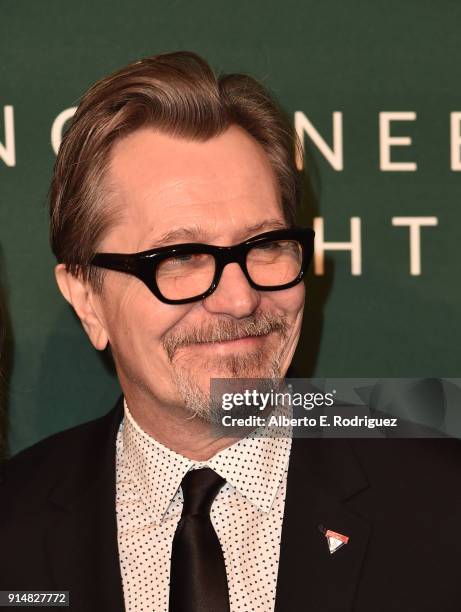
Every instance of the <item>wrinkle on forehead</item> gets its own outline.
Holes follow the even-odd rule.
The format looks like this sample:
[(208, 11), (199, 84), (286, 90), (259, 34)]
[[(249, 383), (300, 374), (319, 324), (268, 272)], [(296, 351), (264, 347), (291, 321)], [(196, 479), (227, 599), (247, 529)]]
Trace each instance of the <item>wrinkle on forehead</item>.
[(265, 152), (257, 142), (241, 128), (233, 126), (224, 133), (207, 141), (192, 141), (145, 129), (139, 130), (114, 145), (110, 165), (111, 182), (115, 183), (121, 200), (125, 207), (123, 224), (139, 245), (146, 240), (155, 240), (169, 230), (195, 224), (205, 225), (208, 233), (222, 234), (225, 229), (237, 231), (246, 225), (259, 222), (275, 216), (283, 218), (278, 184), (274, 172)]

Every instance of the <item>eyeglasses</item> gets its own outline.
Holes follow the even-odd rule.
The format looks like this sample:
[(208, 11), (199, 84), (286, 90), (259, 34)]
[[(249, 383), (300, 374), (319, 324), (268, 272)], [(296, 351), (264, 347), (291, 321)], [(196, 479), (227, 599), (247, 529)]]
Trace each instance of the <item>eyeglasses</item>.
[(310, 228), (293, 227), (262, 233), (234, 246), (217, 246), (208, 244), (192, 243), (172, 245), (132, 254), (97, 253), (89, 263), (94, 266), (126, 273), (133, 275), (140, 279), (160, 301), (169, 304), (186, 304), (206, 298), (216, 290), (224, 268), (228, 264), (234, 262), (238, 263), (251, 287), (260, 291), (275, 291), (287, 289), (299, 283), (307, 270), (313, 256), (314, 231)]

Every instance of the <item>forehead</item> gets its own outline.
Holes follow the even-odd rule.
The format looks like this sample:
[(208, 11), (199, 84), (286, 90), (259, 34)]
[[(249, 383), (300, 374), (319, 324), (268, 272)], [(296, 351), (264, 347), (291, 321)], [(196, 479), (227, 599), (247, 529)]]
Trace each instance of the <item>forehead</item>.
[(119, 230), (130, 228), (130, 237), (139, 245), (145, 240), (156, 238), (173, 229), (189, 226), (206, 228), (207, 232), (217, 238), (233, 231), (238, 232), (245, 226), (254, 226), (268, 219), (283, 219), (280, 203), (279, 190), (273, 169), (263, 148), (244, 130), (236, 126), (232, 126), (223, 133), (206, 141), (199, 141), (176, 137), (147, 128), (143, 128), (117, 142), (112, 150), (109, 169), (109, 180), (122, 207), (122, 222)]

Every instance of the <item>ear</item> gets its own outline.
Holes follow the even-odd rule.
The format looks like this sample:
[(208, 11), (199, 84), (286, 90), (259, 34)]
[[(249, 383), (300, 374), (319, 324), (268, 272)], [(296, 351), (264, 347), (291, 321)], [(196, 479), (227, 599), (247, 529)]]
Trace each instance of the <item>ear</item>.
[(103, 318), (94, 306), (97, 300), (93, 291), (89, 283), (67, 271), (65, 265), (61, 263), (55, 267), (55, 277), (60, 290), (65, 299), (71, 304), (79, 318), (90, 340), (95, 348), (99, 350), (104, 350), (108, 343), (108, 336), (104, 324)]

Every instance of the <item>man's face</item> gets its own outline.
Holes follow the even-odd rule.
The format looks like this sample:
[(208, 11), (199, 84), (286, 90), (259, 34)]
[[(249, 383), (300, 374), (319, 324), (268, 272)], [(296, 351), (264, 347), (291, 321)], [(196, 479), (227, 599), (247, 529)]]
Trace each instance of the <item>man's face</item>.
[[(303, 283), (282, 291), (260, 292), (251, 288), (238, 264), (233, 262), (225, 267), (218, 287), (213, 294), (201, 301), (182, 305), (168, 305), (158, 300), (141, 281), (131, 275), (110, 271), (106, 273), (102, 295), (94, 296), (95, 308), (113, 354), (121, 384), (126, 396), (135, 400), (154, 401), (167, 408), (191, 411), (206, 419), (210, 378), (240, 377), (245, 378), (283, 377), (291, 361), (300, 333), (305, 290)], [(107, 235), (99, 246), (99, 252), (133, 253), (174, 243), (201, 242), (224, 246), (233, 245), (262, 232), (286, 226), (281, 208), (279, 191), (273, 171), (263, 149), (241, 128), (233, 125), (224, 133), (205, 142), (192, 141), (167, 135), (145, 128), (116, 143), (112, 152), (109, 178), (123, 211), (121, 220)]]

